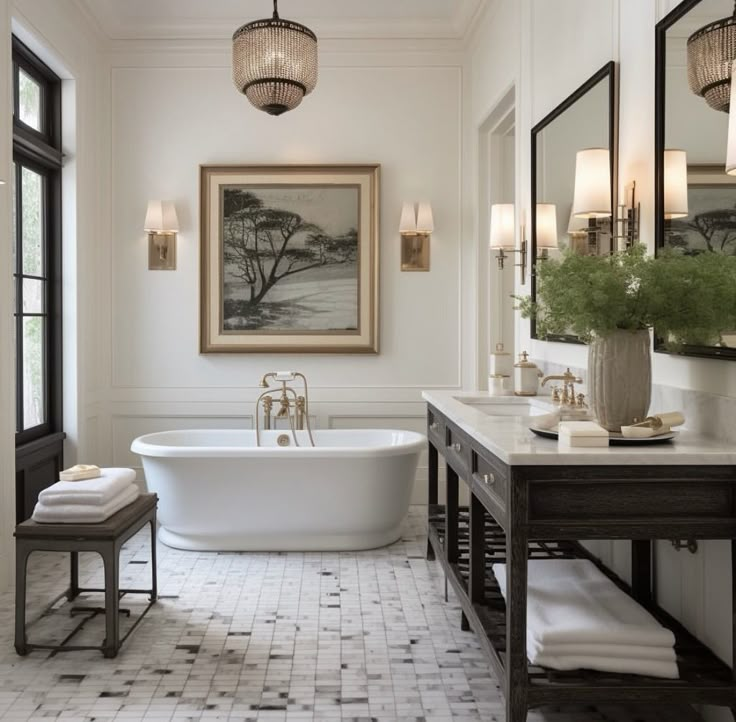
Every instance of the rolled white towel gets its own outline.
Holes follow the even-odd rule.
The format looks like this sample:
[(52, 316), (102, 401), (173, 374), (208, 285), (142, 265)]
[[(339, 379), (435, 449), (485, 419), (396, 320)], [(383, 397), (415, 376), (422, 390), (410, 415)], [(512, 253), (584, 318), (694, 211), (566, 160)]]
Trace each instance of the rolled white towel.
[(41, 502), (37, 503), (32, 516), (34, 521), (42, 523), (98, 523), (102, 522), (134, 501), (140, 495), (137, 485), (130, 483), (126, 489), (104, 505), (79, 504), (59, 505), (46, 505)]
[(135, 481), (136, 475), (134, 470), (126, 468), (103, 468), (99, 477), (93, 479), (70, 482), (59, 481), (41, 492), (38, 499), (44, 506), (67, 505), (90, 505), (103, 506), (115, 498), (118, 494), (127, 489), (129, 485)]

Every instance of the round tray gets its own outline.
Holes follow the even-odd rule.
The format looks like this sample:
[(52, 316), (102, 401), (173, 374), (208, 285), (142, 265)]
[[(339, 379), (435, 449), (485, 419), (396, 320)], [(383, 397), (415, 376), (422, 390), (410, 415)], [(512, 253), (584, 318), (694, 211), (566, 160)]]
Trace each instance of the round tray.
[[(609, 445), (614, 446), (620, 446), (650, 444), (657, 444), (669, 442), (677, 436), (678, 432), (670, 431), (670, 432), (651, 437), (643, 438), (637, 438), (625, 437), (616, 432), (609, 432)], [(557, 430), (536, 428), (532, 426), (528, 428), (535, 434), (541, 437), (557, 440), (559, 435)], [(582, 449), (587, 447), (578, 447)]]

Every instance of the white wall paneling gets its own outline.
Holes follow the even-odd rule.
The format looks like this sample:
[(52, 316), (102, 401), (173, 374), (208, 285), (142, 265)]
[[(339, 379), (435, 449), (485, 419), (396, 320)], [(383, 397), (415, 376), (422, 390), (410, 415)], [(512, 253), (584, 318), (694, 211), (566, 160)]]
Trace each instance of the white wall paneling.
[[(298, 368), (310, 382), (310, 408), (316, 428), (373, 427), (423, 429), (425, 424), (421, 388), (460, 388), (463, 384), (463, 348), (473, 331), (462, 317), (460, 182), (462, 53), (445, 49), (433, 54), (427, 42), (322, 43), (319, 87), (297, 111), (276, 119), (257, 112), (232, 87), (228, 46), (218, 42), (193, 43), (192, 52), (183, 52), (179, 43), (114, 42), (110, 56), (110, 120), (109, 241), (104, 244), (104, 273), (111, 289), (102, 326), (103, 368), (110, 422), (100, 443), (102, 457), (138, 465), (128, 450), (133, 437), (152, 429), (250, 426), (261, 374), (276, 368)], [(381, 163), (381, 352), (379, 356), (202, 355), (198, 354), (198, 267), (199, 165), (211, 163)], [(148, 272), (142, 222), (148, 198), (175, 198), (182, 228), (178, 239), (178, 269), (174, 274)], [(400, 273), (398, 221), (402, 201), (425, 197), (433, 203), (436, 225), (432, 238), (432, 267), (429, 274)], [(426, 483), (416, 485), (415, 502), (426, 499)], [(417, 473), (426, 482), (426, 459)]]

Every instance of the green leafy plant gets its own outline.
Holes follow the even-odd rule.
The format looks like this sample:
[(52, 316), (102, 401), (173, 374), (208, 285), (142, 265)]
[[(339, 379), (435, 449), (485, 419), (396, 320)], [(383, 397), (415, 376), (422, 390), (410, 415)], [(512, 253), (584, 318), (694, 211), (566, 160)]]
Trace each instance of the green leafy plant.
[(538, 335), (574, 334), (586, 342), (621, 329), (631, 331), (654, 328), (672, 351), (687, 345), (713, 345), (720, 342), (721, 334), (736, 331), (736, 257), (707, 252), (689, 256), (672, 250), (661, 251), (656, 258), (647, 255), (645, 245), (637, 245), (628, 250), (605, 256), (581, 255), (568, 250), (558, 259), (548, 259), (537, 264), (537, 303), (529, 297), (517, 297), (523, 318), (536, 318)]

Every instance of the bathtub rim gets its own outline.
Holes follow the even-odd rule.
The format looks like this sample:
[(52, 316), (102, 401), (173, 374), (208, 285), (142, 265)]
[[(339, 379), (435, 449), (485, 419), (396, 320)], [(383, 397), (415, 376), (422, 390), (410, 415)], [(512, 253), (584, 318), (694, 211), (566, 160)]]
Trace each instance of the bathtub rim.
[(406, 442), (395, 445), (367, 446), (315, 446), (286, 447), (272, 446), (216, 446), (166, 445), (147, 441), (153, 437), (163, 437), (180, 433), (200, 433), (235, 432), (242, 431), (255, 434), (255, 430), (245, 429), (213, 429), (179, 429), (153, 432), (142, 435), (133, 440), (130, 448), (132, 452), (142, 457), (157, 458), (279, 458), (287, 459), (302, 458), (378, 458), (402, 455), (424, 451), (428, 437), (418, 432), (401, 429), (329, 429), (323, 430), (333, 433), (379, 432), (388, 434), (397, 432), (407, 436)]

